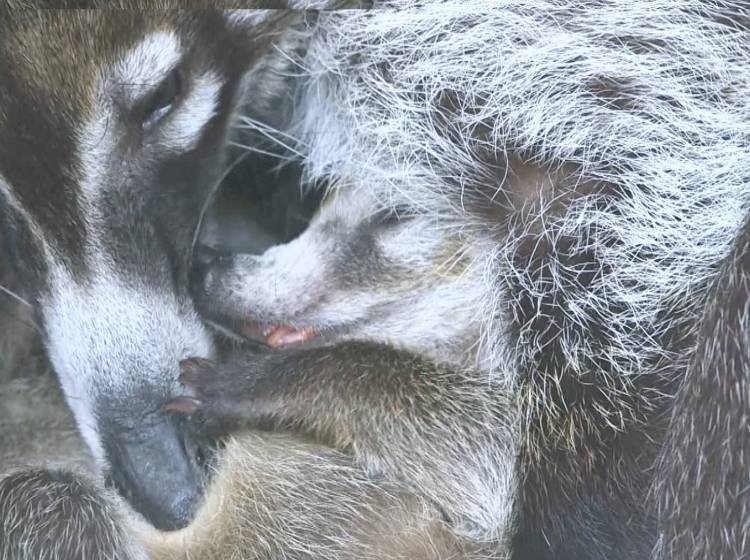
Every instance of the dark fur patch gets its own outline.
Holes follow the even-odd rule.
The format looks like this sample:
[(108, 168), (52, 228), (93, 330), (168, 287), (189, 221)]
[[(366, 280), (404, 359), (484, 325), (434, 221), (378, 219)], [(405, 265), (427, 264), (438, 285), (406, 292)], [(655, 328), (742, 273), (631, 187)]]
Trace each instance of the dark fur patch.
[(659, 506), (660, 559), (669, 560), (732, 560), (750, 557), (750, 542), (747, 537), (750, 519), (750, 464), (750, 308), (750, 221), (736, 240), (713, 288), (701, 329), (697, 350), (675, 404), (667, 440), (657, 469), (658, 479), (655, 491)]

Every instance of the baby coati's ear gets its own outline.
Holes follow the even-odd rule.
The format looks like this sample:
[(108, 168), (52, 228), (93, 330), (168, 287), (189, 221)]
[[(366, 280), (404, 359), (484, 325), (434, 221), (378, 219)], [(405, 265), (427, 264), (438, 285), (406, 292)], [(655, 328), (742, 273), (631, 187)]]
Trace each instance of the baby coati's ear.
[(587, 178), (579, 167), (571, 164), (558, 164), (541, 163), (522, 154), (509, 152), (500, 154), (485, 154), (473, 180), (468, 182), (460, 194), (463, 208), (480, 219), (483, 224), (506, 231), (509, 224), (530, 232), (540, 232), (546, 219), (564, 216), (572, 201), (583, 196), (604, 192), (608, 185), (604, 182)]

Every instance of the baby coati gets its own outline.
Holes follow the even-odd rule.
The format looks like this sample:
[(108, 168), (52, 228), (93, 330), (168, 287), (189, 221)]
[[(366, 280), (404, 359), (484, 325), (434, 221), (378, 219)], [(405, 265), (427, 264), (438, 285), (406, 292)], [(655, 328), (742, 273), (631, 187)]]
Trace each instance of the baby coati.
[(486, 542), (501, 543), (510, 521), (515, 437), (512, 404), (501, 383), (491, 381), (486, 368), (485, 346), (480, 338), (482, 319), (479, 306), (486, 300), (483, 281), (482, 239), (443, 234), (435, 218), (402, 204), (386, 208), (364, 190), (334, 188), (306, 230), (298, 238), (257, 255), (231, 255), (202, 260), (193, 286), (198, 308), (219, 327), (260, 344), (263, 349), (231, 353), (228, 361), (218, 365), (203, 359), (183, 360), (181, 380), (193, 393), (168, 404), (172, 410), (248, 420), (255, 425), (292, 428), (353, 456), (355, 464), (372, 476), (397, 480), (436, 506), (459, 533)]
[[(436, 219), (404, 204), (385, 207), (365, 191), (340, 186), (331, 190), (307, 228), (297, 238), (255, 254), (218, 255), (201, 249), (192, 286), (199, 310), (219, 328), (255, 344), (245, 351), (232, 351), (221, 364), (195, 357), (181, 362), (181, 380), (190, 392), (164, 405), (176, 413), (245, 420), (252, 427), (293, 432), (299, 436), (252, 432), (231, 440), (205, 504), (190, 527), (175, 534), (146, 539), (153, 559), (173, 559), (177, 549), (202, 558), (219, 558), (215, 550), (294, 558), (293, 547), (299, 547), (299, 557), (438, 559), (505, 557), (511, 510), (515, 437), (512, 399), (487, 375), (478, 303), (484, 301), (482, 239), (475, 236), (441, 235)], [(337, 543), (333, 535), (348, 535)], [(283, 542), (274, 537), (284, 531)]]

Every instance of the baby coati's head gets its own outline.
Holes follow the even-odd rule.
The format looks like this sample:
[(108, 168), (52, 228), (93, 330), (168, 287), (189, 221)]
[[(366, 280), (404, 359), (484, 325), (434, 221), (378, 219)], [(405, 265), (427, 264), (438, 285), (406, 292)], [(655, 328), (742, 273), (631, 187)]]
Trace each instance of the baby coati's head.
[(194, 291), (199, 308), (216, 326), (275, 348), (295, 344), (327, 343), (344, 339), (367, 339), (397, 345), (440, 360), (472, 360), (476, 358), (480, 319), (480, 304), (483, 299), (482, 265), (476, 243), (469, 243), (433, 214), (422, 213), (406, 204), (394, 203), (386, 207), (366, 190), (340, 187), (328, 194), (305, 231), (291, 242), (271, 247), (260, 254), (237, 254), (203, 259), (196, 267)]

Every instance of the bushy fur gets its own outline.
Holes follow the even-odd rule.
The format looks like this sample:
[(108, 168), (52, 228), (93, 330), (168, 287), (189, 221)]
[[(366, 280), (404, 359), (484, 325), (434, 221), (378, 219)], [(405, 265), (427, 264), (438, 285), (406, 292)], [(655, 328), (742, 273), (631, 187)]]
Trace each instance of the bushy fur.
[[(645, 373), (643, 366), (657, 358), (674, 358), (659, 339), (677, 320), (692, 324), (701, 293), (738, 226), (746, 199), (748, 140), (748, 32), (740, 3), (697, 3), (690, 1), (615, 1), (576, 5), (565, 2), (479, 1), (415, 3), (395, 0), (383, 5), (403, 9), (327, 15), (307, 58), (307, 88), (297, 115), (310, 179), (333, 175), (379, 195), (386, 205), (404, 201), (439, 216), (458, 231), (493, 227), (501, 237), (487, 263), (495, 268), (486, 278), (496, 287), (511, 285), (537, 293), (566, 290), (566, 320), (560, 332), (572, 370), (581, 371), (592, 361), (607, 360), (616, 376), (626, 378)], [(467, 213), (469, 200), (488, 194), (501, 195), (507, 158), (516, 155), (531, 165), (554, 169), (573, 163), (577, 180), (610, 184), (609, 190), (579, 196), (564, 210), (551, 213), (556, 192), (546, 193), (531, 217), (518, 225), (518, 211), (495, 223)], [(595, 254), (598, 279), (582, 287), (572, 285), (573, 271), (558, 257), (553, 286), (535, 286), (534, 270), (518, 267), (516, 255), (532, 221), (544, 218), (539, 238), (551, 245), (570, 239), (568, 254)], [(593, 323), (612, 326), (612, 345), (606, 352), (583, 334)], [(538, 353), (539, 333), (525, 332), (513, 349), (525, 359)], [(665, 304), (687, 302), (691, 313), (659, 319)], [(494, 372), (517, 377), (502, 368), (505, 343), (498, 343)], [(488, 301), (487, 319), (497, 317)], [(486, 330), (504, 335), (502, 326)]]
[[(310, 179), (334, 176), (379, 196), (384, 205), (407, 204), (442, 220), (442, 227), (467, 237), (475, 230), (494, 232), (497, 241), (485, 254), (485, 277), (492, 295), (485, 302), (483, 342), (492, 355), (490, 377), (520, 395), (525, 444), (518, 467), (525, 478), (520, 491), (517, 554), (536, 558), (644, 558), (654, 537), (652, 525), (642, 506), (663, 417), (690, 357), (706, 290), (742, 219), (748, 201), (750, 41), (747, 10), (742, 2), (614, 1), (592, 3), (536, 2), (383, 2), (394, 10), (329, 15), (322, 21), (308, 58), (297, 133), (301, 137)], [(536, 185), (515, 179), (537, 175)]]
[(3, 537), (0, 543), (0, 559), (8, 560), (89, 560), (96, 558), (111, 560), (146, 560), (145, 554), (129, 533), (129, 528), (116, 497), (105, 492), (98, 486), (79, 474), (66, 471), (34, 470), (24, 470), (9, 475), (0, 480), (0, 533)]
[(458, 538), (441, 518), (433, 505), (409, 492), (401, 485), (374, 479), (365, 473), (345, 454), (288, 436), (246, 433), (230, 441), (222, 456), (221, 466), (208, 493), (207, 501), (190, 527), (177, 533), (156, 535), (147, 531), (143, 537), (152, 560), (180, 560), (190, 558), (216, 560), (254, 558), (272, 560), (280, 558), (295, 560), (329, 558), (340, 560), (478, 560), (490, 552), (476, 545)]

